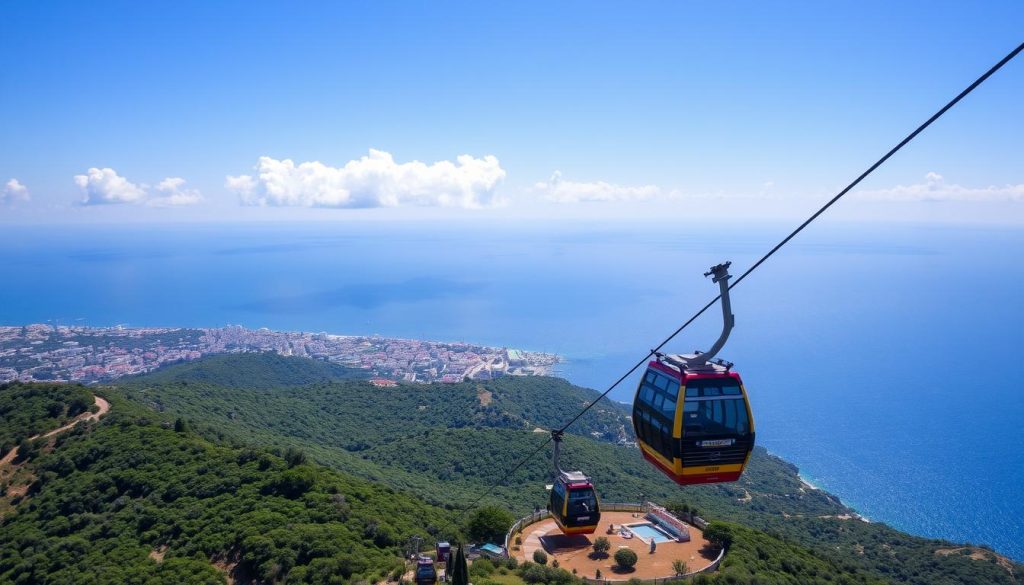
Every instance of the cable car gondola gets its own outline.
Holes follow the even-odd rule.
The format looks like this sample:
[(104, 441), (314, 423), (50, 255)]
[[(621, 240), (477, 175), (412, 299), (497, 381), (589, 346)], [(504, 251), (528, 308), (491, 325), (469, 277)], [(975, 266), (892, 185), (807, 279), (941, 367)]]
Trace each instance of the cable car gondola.
[(416, 585), (434, 585), (437, 581), (437, 574), (433, 560), (427, 557), (418, 557), (414, 574), (414, 581)]
[(549, 510), (561, 532), (568, 535), (591, 534), (596, 531), (600, 518), (600, 504), (595, 490), (589, 477), (579, 471), (562, 471), (559, 467), (558, 460), (562, 431), (553, 431), (552, 436), (554, 443), (554, 465), (556, 477), (550, 491)]
[(724, 323), (723, 332), (710, 351), (685, 355), (667, 355), (655, 352), (656, 358), (649, 363), (636, 392), (633, 408), (633, 425), (643, 456), (661, 471), (681, 485), (738, 481), (748, 461), (755, 442), (754, 425), (747, 394), (739, 374), (732, 370), (732, 363), (712, 359), (724, 345), (734, 324), (728, 293), (729, 262), (713, 267), (705, 276), (714, 275), (714, 282), (720, 285)]

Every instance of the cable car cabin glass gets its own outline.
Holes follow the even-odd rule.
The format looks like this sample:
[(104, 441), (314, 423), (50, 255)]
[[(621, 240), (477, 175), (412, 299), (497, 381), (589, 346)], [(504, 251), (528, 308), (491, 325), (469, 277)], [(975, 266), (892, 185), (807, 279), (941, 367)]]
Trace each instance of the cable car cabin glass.
[(681, 372), (674, 366), (652, 360), (640, 383), (634, 401), (633, 420), (636, 434), (645, 458), (681, 485), (736, 481), (742, 473), (754, 444), (754, 429), (745, 390), (738, 374), (716, 366), (708, 366), (697, 372)]
[(552, 515), (561, 531), (566, 534), (590, 534), (595, 532), (600, 518), (599, 502), (593, 487), (585, 476), (578, 472), (563, 472), (553, 485), (551, 492), (549, 508)]

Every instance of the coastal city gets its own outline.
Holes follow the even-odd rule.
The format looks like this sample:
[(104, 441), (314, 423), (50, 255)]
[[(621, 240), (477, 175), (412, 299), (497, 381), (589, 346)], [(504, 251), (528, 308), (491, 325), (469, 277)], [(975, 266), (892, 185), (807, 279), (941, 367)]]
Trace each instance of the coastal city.
[(153, 328), (95, 327), (34, 324), (25, 326), (0, 326), (0, 383), (15, 381), (66, 381), (93, 383), (149, 372), (165, 365), (194, 360), (213, 354), (253, 352), (275, 352), (282, 355), (307, 357), (361, 370), (382, 381), (429, 382), (459, 382), (469, 379), (492, 379), (508, 375), (550, 375), (560, 359), (557, 355), (506, 348), (489, 347), (465, 343), (451, 343), (388, 338), (376, 336), (352, 336), (302, 332), (282, 332), (231, 325), (218, 328)]

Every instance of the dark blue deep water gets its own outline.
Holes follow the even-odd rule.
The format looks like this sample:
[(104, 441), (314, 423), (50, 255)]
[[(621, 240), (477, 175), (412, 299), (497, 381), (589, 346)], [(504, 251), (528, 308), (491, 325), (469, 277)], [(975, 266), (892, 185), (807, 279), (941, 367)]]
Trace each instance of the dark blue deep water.
[[(700, 272), (727, 258), (740, 273), (791, 227), (787, 225), (591, 225), (477, 226), (467, 222), (443, 225), (405, 224), (250, 226), (3, 228), (0, 232), (0, 325), (54, 321), (95, 325), (214, 326), (235, 323), (252, 327), (462, 341), (556, 352), (570, 358), (560, 373), (580, 384), (602, 389), (716, 293)], [(806, 479), (834, 493), (866, 516), (918, 534), (986, 544), (1024, 560), (1024, 505), (1018, 495), (1024, 482), (1024, 399), (1020, 383), (1024, 375), (1024, 229), (836, 224), (816, 224), (733, 291), (737, 328), (722, 357), (735, 361), (752, 395), (760, 444), (798, 465)], [(718, 311), (709, 311), (668, 348), (682, 352), (710, 345), (720, 326)], [(630, 401), (633, 380), (611, 394), (615, 400)]]

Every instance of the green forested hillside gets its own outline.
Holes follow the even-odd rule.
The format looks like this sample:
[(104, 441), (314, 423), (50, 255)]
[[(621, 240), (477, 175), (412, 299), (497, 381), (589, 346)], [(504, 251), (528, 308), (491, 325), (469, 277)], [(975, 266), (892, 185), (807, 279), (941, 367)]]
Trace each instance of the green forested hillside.
[(224, 583), (226, 574), (254, 578), (261, 582), (317, 583), (377, 580), (400, 564), (402, 547), (415, 534), (427, 540), (436, 536), (458, 537), (448, 513), (398, 492), (309, 463), (291, 453), (288, 461), (262, 450), (222, 447), (191, 433), (181, 422), (176, 426), (121, 400), (114, 400), (110, 414), (99, 423), (59, 436), (52, 451), (29, 461), (38, 478), (26, 495), (16, 497), (18, 508), (0, 522), (0, 583)]
[(92, 394), (82, 386), (57, 384), (28, 384), (13, 383), (0, 385), (0, 458), (22, 440), (60, 426), (89, 409), (93, 404)]
[[(458, 526), (466, 517), (430, 506), (404, 494), (306, 462), (300, 451), (288, 450), (282, 458), (261, 449), (220, 446), (193, 433), (185, 421), (166, 419), (124, 401), (115, 389), (103, 390), (113, 404), (110, 414), (97, 424), (85, 424), (57, 437), (19, 466), (37, 476), (26, 493), (0, 494), (17, 506), (0, 519), (0, 583), (106, 583), (171, 584), (242, 583), (348, 583), (366, 585), (397, 574), (401, 545), (411, 537), (460, 539)], [(726, 526), (734, 553), (719, 573), (698, 578), (700, 583), (830, 583), (871, 584), (881, 582), (860, 569), (844, 567), (809, 550), (746, 527)], [(552, 584), (581, 585), (566, 571), (527, 563), (511, 573), (514, 563), (497, 571), (487, 562), (473, 568), (474, 581), (484, 585)]]
[[(305, 387), (273, 387), (266, 380), (282, 379), (304, 362), (271, 360), (254, 366), (263, 381), (246, 390), (241, 366), (261, 356), (241, 356), (243, 360), (217, 359), (214, 374), (203, 374), (203, 362), (103, 390), (114, 406), (103, 422), (71, 431), (32, 451), (32, 459), (17, 464), (31, 485), (3, 486), (0, 526), (0, 583), (215, 583), (230, 575), (259, 582), (373, 582), (395, 568), (402, 545), (411, 535), (457, 537), (464, 516), (456, 510), (487, 490), (484, 503), (500, 504), (518, 513), (543, 505), (550, 469), (547, 450), (510, 478), (503, 471), (547, 438), (532, 428), (555, 426), (567, 403), (587, 397), (587, 391), (551, 379), (508, 379), (482, 385), (405, 386), (385, 391), (360, 382), (315, 382)], [(869, 524), (845, 516), (850, 511), (828, 494), (802, 486), (793, 467), (759, 449), (741, 482), (682, 490), (643, 463), (634, 449), (609, 443), (600, 428), (622, 423), (622, 408), (611, 405), (589, 422), (596, 436), (568, 436), (565, 445), (565, 465), (583, 467), (596, 478), (604, 501), (651, 499), (727, 523), (731, 549), (720, 572), (696, 580), (711, 583), (1020, 583), (1021, 569), (988, 551), (913, 537), (876, 523)], [(73, 385), (18, 385), (0, 405), (16, 415), (2, 421), (14, 437), (45, 424), (37, 404), (92, 403), (89, 390)], [(573, 577), (562, 572), (523, 566), (518, 578), (570, 585)], [(302, 457), (296, 446), (337, 470), (332, 471)], [(212, 385), (209, 379), (232, 380), (233, 386)], [(13, 401), (28, 397), (24, 414)], [(57, 427), (68, 412), (48, 422)]]
[[(324, 363), (300, 358), (281, 358), (270, 353), (211, 357), (214, 374), (205, 374), (204, 361), (174, 367), (118, 384), (132, 397), (158, 410), (167, 407), (180, 414), (231, 429), (265, 430), (280, 436), (300, 437), (315, 444), (357, 452), (429, 429), (478, 427), (526, 430), (559, 426), (589, 400), (597, 398), (597, 393), (554, 378), (536, 378), (524, 385), (520, 379), (506, 378), (492, 381), (441, 385), (403, 385), (393, 388), (380, 388), (363, 381), (347, 380), (301, 386), (273, 384), (288, 377), (298, 363), (306, 362), (318, 373)], [(608, 402), (596, 406), (570, 430), (575, 433), (616, 441), (621, 432), (633, 437), (624, 406)], [(249, 387), (242, 382), (250, 369), (257, 381)], [(295, 379), (309, 379), (316, 375), (299, 375)], [(231, 383), (218, 383), (230, 378)]]
[(694, 580), (695, 584), (750, 583), (767, 583), (793, 585), (814, 585), (834, 583), (842, 584), (867, 583), (886, 583), (887, 581), (851, 566), (847, 567), (840, 562), (823, 559), (806, 548), (780, 540), (765, 533), (734, 523), (717, 522), (712, 525), (717, 533), (725, 536), (729, 551), (718, 574), (707, 577), (699, 576)]
[[(172, 384), (144, 376), (121, 386), (133, 399), (187, 417), (211, 435), (262, 446), (300, 446), (319, 462), (385, 483), (445, 507), (465, 505), (486, 489), (490, 495), (486, 501), (502, 503), (519, 513), (544, 504), (543, 484), (550, 482), (549, 451), (545, 451), (510, 478), (504, 474), (511, 465), (546, 439), (546, 434), (530, 432), (534, 427), (551, 428), (569, 419), (594, 393), (551, 378), (508, 378), (483, 384), (431, 385), (402, 385), (394, 389), (379, 389), (361, 382), (318, 383), (302, 388), (255, 388), (216, 386), (179, 377)], [(595, 407), (593, 416), (565, 442), (565, 466), (579, 465), (594, 477), (605, 500), (637, 500), (641, 495), (676, 506), (693, 506), (708, 518), (732, 521), (778, 536), (848, 569), (865, 570), (876, 577), (906, 583), (1020, 583), (1024, 568), (984, 554), (945, 554), (952, 544), (908, 535), (878, 523), (865, 523), (847, 516), (852, 512), (829, 494), (802, 485), (793, 466), (758, 449), (748, 471), (738, 483), (681, 489), (643, 463), (636, 450), (606, 442), (627, 413), (620, 405), (608, 404)]]

